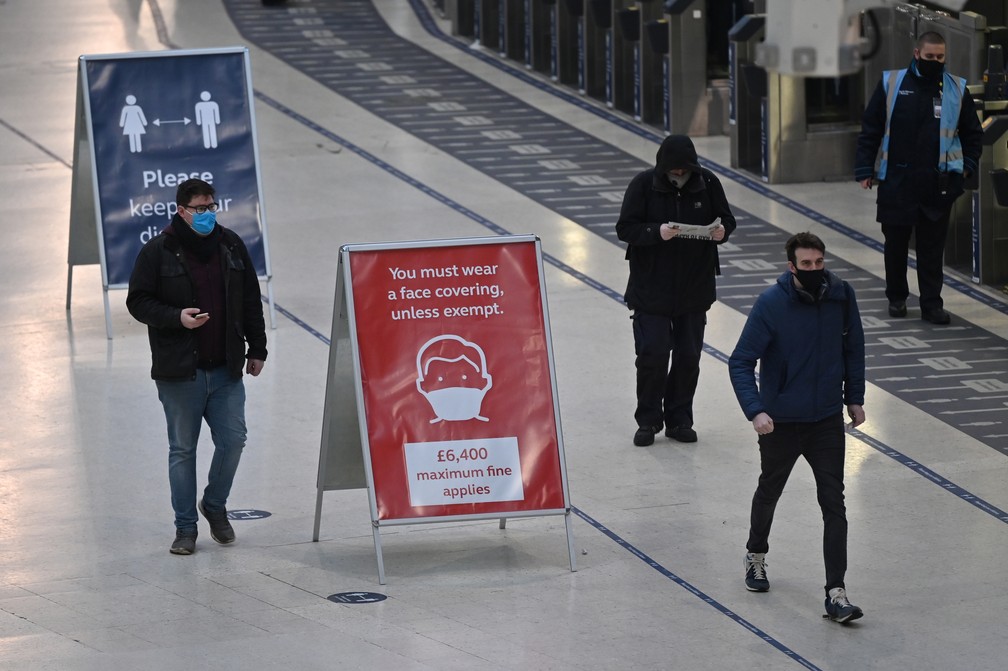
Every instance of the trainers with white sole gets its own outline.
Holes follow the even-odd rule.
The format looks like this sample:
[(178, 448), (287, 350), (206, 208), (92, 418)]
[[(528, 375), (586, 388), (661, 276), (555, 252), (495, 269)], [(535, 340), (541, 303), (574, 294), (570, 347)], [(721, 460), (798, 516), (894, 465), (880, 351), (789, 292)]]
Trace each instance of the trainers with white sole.
[(745, 583), (746, 587), (749, 591), (760, 592), (767, 592), (769, 589), (769, 583), (766, 572), (766, 568), (765, 553), (746, 553), (744, 560), (744, 564), (746, 569), (745, 578)]
[(844, 588), (839, 587), (829, 590), (829, 595), (825, 600), (825, 605), (826, 613), (824, 617), (839, 623), (846, 623), (860, 618), (864, 615), (862, 609), (857, 606), (851, 604), (848, 599)]

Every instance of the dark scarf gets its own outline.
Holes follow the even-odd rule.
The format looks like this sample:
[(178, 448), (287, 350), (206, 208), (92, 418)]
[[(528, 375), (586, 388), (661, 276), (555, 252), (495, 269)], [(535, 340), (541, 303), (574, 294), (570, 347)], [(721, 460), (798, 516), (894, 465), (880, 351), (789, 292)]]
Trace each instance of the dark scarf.
[(222, 235), (220, 227), (216, 225), (209, 235), (204, 237), (197, 235), (181, 216), (177, 216), (172, 220), (171, 225), (183, 248), (189, 253), (193, 254), (196, 258), (205, 263), (210, 259), (217, 250), (220, 244)]

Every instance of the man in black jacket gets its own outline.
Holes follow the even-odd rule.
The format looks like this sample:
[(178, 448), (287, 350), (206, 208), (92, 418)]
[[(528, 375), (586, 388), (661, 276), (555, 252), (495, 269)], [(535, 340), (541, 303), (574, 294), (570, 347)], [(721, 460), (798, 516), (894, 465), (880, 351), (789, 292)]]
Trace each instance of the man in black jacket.
[(637, 395), (635, 446), (653, 445), (655, 434), (665, 425), (667, 436), (681, 442), (696, 442), (692, 405), (698, 379), (707, 312), (715, 300), (715, 275), (719, 274), (717, 246), (727, 240), (736, 225), (722, 186), (712, 172), (699, 166), (694, 145), (686, 135), (667, 136), (657, 152), (656, 166), (635, 176), (626, 190), (616, 228), (619, 239), (629, 244), (626, 252), (630, 273), (624, 301), (631, 310), (636, 353)]
[(963, 192), (963, 179), (976, 171), (982, 149), (982, 129), (965, 80), (945, 72), (946, 40), (934, 31), (920, 35), (911, 64), (906, 69), (885, 72), (865, 110), (857, 146), (854, 178), (866, 189), (878, 181), (877, 220), (882, 224), (887, 295), (891, 317), (905, 317), (909, 289), (906, 276), (910, 237), (915, 234), (921, 319), (936, 324), (948, 324), (951, 320), (942, 300), (944, 250), (952, 204)]
[[(151, 372), (166, 416), (169, 445), (169, 480), (177, 534), (169, 552), (186, 556), (194, 551), (197, 534), (197, 507), (209, 523), (211, 538), (224, 545), (236, 539), (227, 517), (226, 504), (246, 439), (244, 372), (256, 377), (262, 371), (267, 354), (265, 326), (257, 272), (244, 244), (236, 233), (216, 223), (215, 190), (208, 182), (192, 178), (179, 185), (176, 193), (177, 212), (165, 230), (141, 248), (132, 273), (126, 302), (131, 315), (147, 326), (153, 362)], [(203, 418), (209, 427), (215, 448), (203, 497), (196, 502), (196, 449)]]

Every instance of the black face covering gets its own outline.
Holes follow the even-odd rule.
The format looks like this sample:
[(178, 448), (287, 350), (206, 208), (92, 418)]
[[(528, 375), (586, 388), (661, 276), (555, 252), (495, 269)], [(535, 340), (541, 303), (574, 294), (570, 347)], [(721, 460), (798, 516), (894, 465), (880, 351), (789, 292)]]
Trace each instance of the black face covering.
[(806, 270), (796, 269), (795, 274), (802, 288), (816, 300), (819, 300), (822, 288), (825, 282), (825, 269)]
[(922, 77), (929, 80), (936, 81), (941, 78), (944, 71), (944, 63), (934, 60), (928, 60), (917, 58), (916, 63), (917, 69)]

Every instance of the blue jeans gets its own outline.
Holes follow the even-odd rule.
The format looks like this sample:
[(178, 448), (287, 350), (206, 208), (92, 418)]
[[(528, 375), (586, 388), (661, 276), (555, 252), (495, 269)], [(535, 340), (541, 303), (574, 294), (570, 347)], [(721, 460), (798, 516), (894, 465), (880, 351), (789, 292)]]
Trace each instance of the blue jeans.
[(246, 395), (242, 380), (231, 378), (226, 365), (209, 370), (197, 369), (195, 379), (184, 381), (156, 381), (159, 397), (165, 412), (169, 445), (169, 481), (177, 531), (197, 531), (196, 483), (197, 446), (203, 418), (207, 422), (215, 448), (203, 497), (207, 510), (221, 510), (225, 508), (247, 435), (244, 411)]

